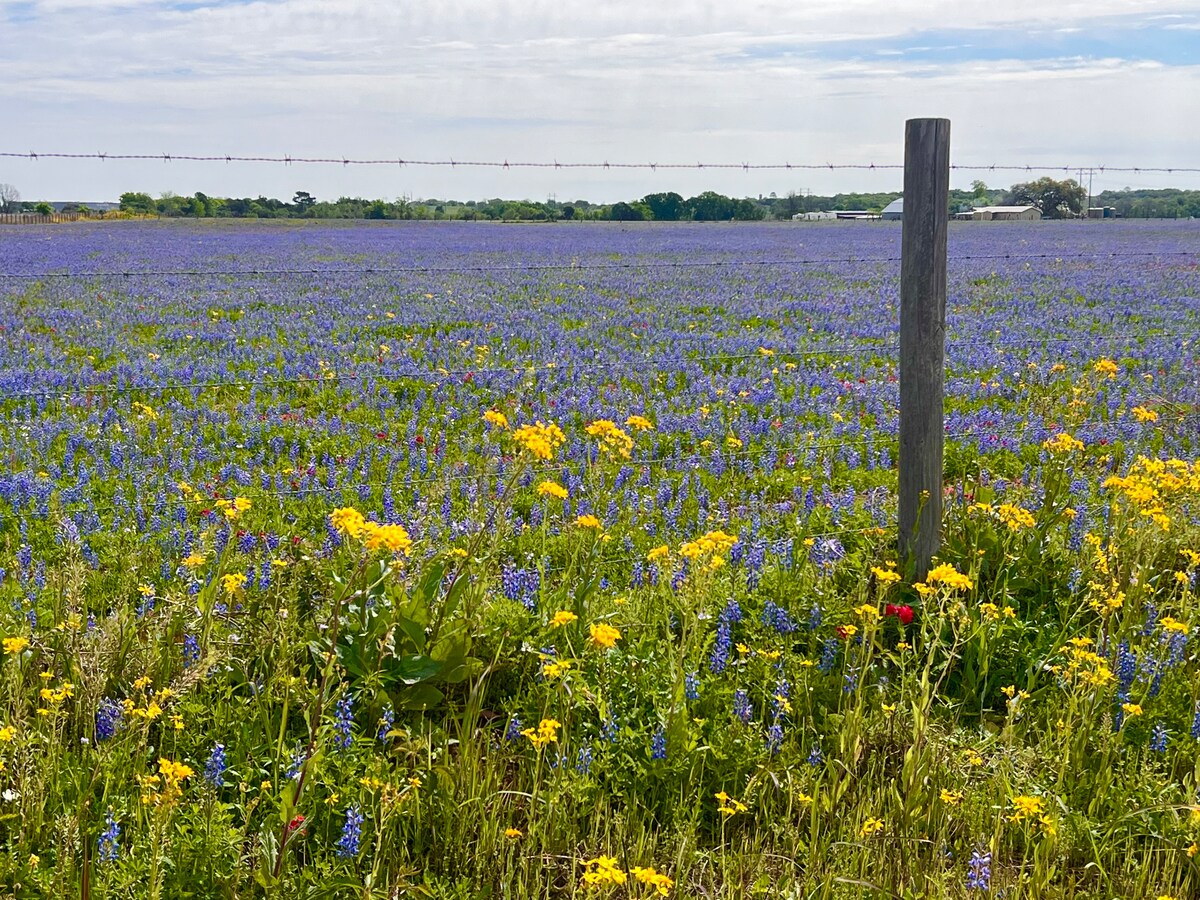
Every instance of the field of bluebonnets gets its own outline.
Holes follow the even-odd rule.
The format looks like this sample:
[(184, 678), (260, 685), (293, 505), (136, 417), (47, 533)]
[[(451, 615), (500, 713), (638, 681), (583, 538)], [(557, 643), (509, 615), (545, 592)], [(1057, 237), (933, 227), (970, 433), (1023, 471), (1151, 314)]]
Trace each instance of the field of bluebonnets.
[(265, 226), (205, 224), (115, 223), (6, 231), (0, 241), (0, 272), (44, 276), (0, 279), (0, 637), (0, 887), (15, 897), (1195, 897), (1200, 890), (1198, 571), (1200, 567), (1200, 223), (971, 223), (951, 230), (944, 544), (936, 567), (920, 582), (895, 558), (897, 225), (536, 227), (430, 224)]

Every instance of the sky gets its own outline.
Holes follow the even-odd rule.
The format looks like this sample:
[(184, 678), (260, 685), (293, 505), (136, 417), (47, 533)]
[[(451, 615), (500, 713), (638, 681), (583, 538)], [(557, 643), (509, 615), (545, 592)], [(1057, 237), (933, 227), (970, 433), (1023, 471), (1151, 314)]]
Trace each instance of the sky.
[[(1032, 172), (954, 172), (951, 186), (965, 188), (977, 177), (994, 187), (1089, 166), (1200, 166), (1200, 0), (552, 0), (0, 0), (0, 151), (658, 163), (902, 163), (904, 119), (934, 115), (952, 120), (952, 164), (1035, 166)], [(900, 171), (524, 170), (243, 163), (0, 160), (0, 177), (27, 199), (113, 201), (123, 190), (289, 198), (300, 189), (326, 200), (342, 196), (478, 199), (493, 197), (611, 202), (669, 189), (689, 196), (707, 189), (737, 196), (900, 189)], [(1094, 173), (1093, 188), (1200, 187), (1200, 173), (1140, 173)]]

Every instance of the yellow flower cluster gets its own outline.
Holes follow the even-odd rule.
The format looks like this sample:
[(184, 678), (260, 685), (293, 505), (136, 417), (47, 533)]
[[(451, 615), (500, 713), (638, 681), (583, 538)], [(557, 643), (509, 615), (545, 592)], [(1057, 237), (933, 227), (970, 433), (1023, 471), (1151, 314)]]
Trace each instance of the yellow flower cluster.
[(537, 494), (562, 500), (567, 498), (568, 492), (564, 487), (552, 481), (547, 480), (540, 483), (537, 488)]
[(563, 659), (561, 660), (550, 657), (543, 661), (542, 676), (548, 680), (555, 680), (565, 675), (569, 672), (573, 665), (573, 661), (569, 659)]
[(658, 873), (654, 867), (635, 867), (630, 868), (630, 872), (637, 882), (652, 887), (659, 896), (668, 896), (674, 884), (673, 880), (663, 873)]
[(654, 425), (649, 420), (639, 415), (631, 415), (625, 420), (625, 425), (635, 430), (654, 430)]
[(1102, 358), (1093, 365), (1093, 371), (1100, 376), (1109, 380), (1114, 379), (1118, 372), (1118, 366), (1113, 360), (1106, 358)]
[(864, 822), (860, 829), (860, 837), (866, 838), (883, 830), (885, 826), (883, 821), (879, 818), (869, 817)]
[(381, 524), (367, 520), (354, 508), (347, 507), (333, 510), (330, 515), (330, 521), (335, 530), (353, 539), (361, 538), (366, 549), (370, 551), (385, 550), (395, 553), (409, 554), (413, 543), (406, 529), (398, 524)]
[[(159, 775), (137, 776), (142, 788), (141, 797), (143, 804), (153, 804), (157, 806), (169, 805), (182, 795), (182, 783), (188, 778), (194, 775), (194, 770), (186, 764), (178, 763), (165, 758), (159, 758)], [(161, 783), (161, 790), (157, 789)]]
[(612, 456), (628, 459), (633, 446), (633, 439), (612, 421), (605, 419), (592, 421), (586, 428), (587, 434), (598, 439), (602, 452)]
[(1078, 452), (1084, 450), (1084, 444), (1080, 441), (1067, 433), (1063, 432), (1043, 442), (1043, 447), (1051, 452), (1066, 453)]
[(537, 459), (546, 460), (552, 460), (554, 451), (565, 442), (565, 436), (559, 427), (554, 423), (544, 424), (539, 421), (532, 425), (525, 425), (518, 428), (512, 434), (514, 442), (521, 448)]
[(587, 514), (576, 516), (574, 523), (577, 527), (584, 528), (592, 528), (597, 529), (601, 528), (601, 523), (599, 519), (593, 515)]
[(1061, 649), (1067, 657), (1066, 666), (1054, 666), (1050, 669), (1068, 681), (1094, 687), (1102, 687), (1115, 681), (1115, 677), (1104, 658), (1087, 648), (1091, 642), (1086, 639), (1077, 639)]
[(663, 559), (667, 559), (670, 554), (670, 548), (666, 545), (662, 545), (651, 549), (646, 556), (647, 561), (654, 562)]
[(182, 559), (182, 565), (186, 568), (194, 570), (203, 565), (206, 561), (205, 555), (201, 553), (195, 552)]
[(1014, 811), (1009, 818), (1012, 822), (1030, 821), (1036, 823), (1053, 835), (1055, 829), (1054, 822), (1047, 814), (1044, 800), (1039, 796), (1017, 796), (1012, 799)]
[(529, 739), (535, 748), (540, 749), (552, 742), (557, 742), (557, 731), (561, 727), (561, 723), (554, 719), (543, 719), (536, 730), (531, 728), (522, 730), (521, 734)]
[(879, 585), (885, 587), (901, 580), (900, 576), (894, 569), (890, 568), (872, 567), (871, 572), (875, 577)]
[(722, 556), (738, 543), (738, 537), (716, 530), (707, 533), (694, 541), (686, 542), (680, 546), (680, 554), (686, 558), (694, 561), (708, 555)]
[(1104, 487), (1117, 491), (1145, 517), (1151, 519), (1165, 531), (1170, 531), (1171, 521), (1164, 505), (1170, 501), (1200, 493), (1200, 460), (1191, 465), (1179, 459), (1161, 460), (1138, 456), (1125, 476), (1113, 476), (1104, 481)]
[(1159, 417), (1157, 412), (1146, 407), (1142, 406), (1135, 406), (1130, 411), (1133, 416), (1138, 422), (1147, 423), (1153, 423), (1157, 421)]
[(489, 410), (484, 413), (483, 417), (486, 423), (499, 430), (506, 430), (509, 424), (506, 416), (498, 411), (494, 410)]
[(616, 858), (601, 855), (594, 859), (584, 861), (585, 872), (582, 877), (583, 885), (588, 888), (611, 887), (625, 885), (627, 878), (626, 873), (618, 866)]
[(1032, 528), (1035, 524), (1035, 518), (1029, 511), (1020, 506), (1009, 504), (1001, 504), (996, 509), (996, 513), (1001, 522), (1012, 532), (1018, 532), (1024, 528)]
[(230, 573), (222, 576), (222, 586), (225, 593), (230, 596), (236, 595), (242, 591), (247, 581), (247, 576), (242, 573)]
[(725, 818), (729, 818), (735, 815), (748, 812), (748, 808), (745, 804), (738, 800), (731, 798), (729, 794), (723, 790), (713, 795), (718, 802), (718, 812)]
[(222, 498), (215, 501), (216, 508), (221, 509), (227, 519), (231, 521), (238, 519), (241, 514), (251, 508), (251, 503), (247, 498), (238, 496), (231, 500)]
[(567, 610), (560, 610), (555, 613), (550, 622), (551, 627), (560, 627), (568, 625), (576, 621), (578, 617), (575, 613)]
[(21, 653), (29, 644), (28, 638), (17, 636), (19, 637), (11, 637), (3, 639), (3, 647), (4, 653), (11, 655), (16, 655)]
[(594, 623), (589, 627), (590, 641), (597, 647), (604, 649), (610, 649), (615, 646), (617, 642), (621, 637), (621, 632), (616, 627), (603, 623)]
[(963, 574), (958, 572), (952, 564), (946, 563), (938, 566), (929, 572), (926, 578), (926, 582), (931, 585), (936, 585), (940, 584), (951, 590), (972, 590), (974, 585), (970, 578)]

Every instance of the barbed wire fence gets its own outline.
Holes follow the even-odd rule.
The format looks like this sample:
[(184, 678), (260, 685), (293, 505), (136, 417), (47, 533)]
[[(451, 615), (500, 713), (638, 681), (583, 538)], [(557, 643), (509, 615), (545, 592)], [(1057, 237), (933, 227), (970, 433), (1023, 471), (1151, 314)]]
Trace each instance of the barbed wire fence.
[[(0, 272), (0, 282), (39, 282), (65, 279), (118, 280), (166, 278), (211, 279), (302, 278), (367, 278), (411, 274), (459, 274), (666, 270), (671, 269), (755, 269), (761, 267), (811, 267), (849, 265), (886, 265), (906, 262), (904, 256), (713, 260), (643, 260), (627, 262), (377, 266), (357, 267), (261, 267), (218, 269), (148, 269)], [(904, 163), (706, 163), (511, 161), (352, 158), (289, 156), (0, 152), (0, 158), (39, 160), (69, 160), (256, 163), (316, 165), (524, 169), (813, 171), (820, 170), (907, 170)], [(51, 400), (192, 392), (193, 396), (212, 390), (346, 383), (362, 387), (409, 379), (435, 380), (454, 377), (522, 376), (555, 370), (532, 363), (508, 367), (427, 368), (366, 374), (336, 372), (282, 379), (241, 379), (169, 384), (79, 385), (0, 394), (0, 408), (10, 401)], [(287, 498), (326, 497), (372, 488), (482, 481), (499, 475), (494, 471), (476, 471), (339, 486), (256, 491), (256, 495), (282, 502)], [(1063, 262), (1195, 257), (1191, 251), (1122, 251), (1105, 252), (964, 254), (945, 261)], [(984, 163), (948, 165), (948, 171), (981, 172), (1074, 172), (1082, 169), (1102, 173), (1198, 173), (1200, 167), (1183, 166), (1025, 165)], [(718, 451), (725, 460), (826, 451), (850, 446), (897, 445), (897, 435)], [(900, 343), (857, 344), (772, 351), (772, 363), (794, 362), (819, 356), (888, 355), (901, 351)], [(970, 347), (1008, 348), (1070, 344), (1077, 339), (1045, 337), (1010, 341), (967, 341), (947, 344), (948, 351)], [(764, 358), (762, 353), (691, 355), (675, 359), (649, 358), (657, 364), (729, 364)], [(713, 456), (707, 452), (644, 457), (627, 463), (636, 468), (698, 464)], [(993, 429), (945, 432), (943, 440), (974, 440), (983, 436), (997, 440), (1019, 440), (1024, 432), (1003, 434)], [(1150, 334), (1147, 338), (1192, 341), (1198, 336), (1196, 332)], [(578, 461), (545, 467), (546, 472), (565, 472), (582, 464)], [(1086, 422), (1079, 427), (1127, 428), (1126, 423)], [(125, 506), (91, 507), (95, 513), (124, 511)], [(1199, 416), (1186, 413), (1175, 418), (1188, 424)], [(627, 360), (611, 366), (612, 370), (628, 368)], [(864, 533), (853, 528), (828, 534)], [(16, 521), (16, 516), (0, 516), (0, 521)], [(589, 367), (596, 371), (608, 368), (603, 363)]]

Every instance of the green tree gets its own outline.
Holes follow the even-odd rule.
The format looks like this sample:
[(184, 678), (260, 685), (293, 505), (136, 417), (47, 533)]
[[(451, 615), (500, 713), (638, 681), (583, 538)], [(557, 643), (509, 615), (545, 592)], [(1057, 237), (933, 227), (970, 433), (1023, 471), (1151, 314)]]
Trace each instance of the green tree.
[(640, 221), (644, 219), (643, 213), (635, 206), (623, 201), (613, 205), (610, 212), (610, 219), (617, 221)]
[(687, 200), (687, 206), (691, 214), (691, 218), (697, 221), (726, 221), (734, 218), (736, 210), (736, 202), (730, 198), (712, 191), (707, 191)]
[(47, 202), (43, 201), (36, 204), (35, 208), (35, 212), (40, 215), (48, 216), (54, 213), (53, 207)]
[(665, 192), (646, 195), (641, 202), (648, 207), (654, 220), (661, 221), (678, 221), (685, 214), (685, 202), (682, 196), (674, 192)]
[(1059, 181), (1049, 177), (1045, 177), (1032, 182), (1014, 184), (1004, 199), (1005, 205), (1015, 205), (1028, 204), (1037, 207), (1043, 216), (1050, 218), (1067, 218), (1083, 214), (1087, 196), (1086, 190), (1073, 179)]
[(120, 195), (119, 202), (119, 207), (121, 211), (145, 215), (153, 215), (157, 213), (157, 206), (154, 200), (149, 194), (140, 192), (127, 192)]

